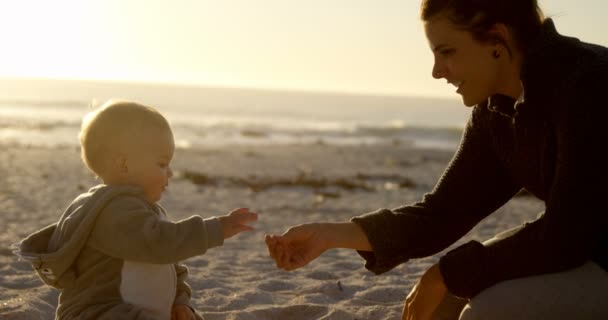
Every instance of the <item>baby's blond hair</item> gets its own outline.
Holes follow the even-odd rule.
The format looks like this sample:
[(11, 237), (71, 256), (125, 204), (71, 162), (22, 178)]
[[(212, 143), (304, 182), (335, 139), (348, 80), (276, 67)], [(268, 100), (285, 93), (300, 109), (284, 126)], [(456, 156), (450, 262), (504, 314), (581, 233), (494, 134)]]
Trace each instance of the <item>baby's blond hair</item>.
[(156, 109), (135, 102), (111, 99), (86, 115), (83, 119), (79, 136), (82, 160), (89, 169), (99, 177), (103, 177), (112, 161), (117, 156), (127, 152), (134, 147), (139, 146), (143, 143), (146, 134), (153, 132), (171, 132), (169, 123)]

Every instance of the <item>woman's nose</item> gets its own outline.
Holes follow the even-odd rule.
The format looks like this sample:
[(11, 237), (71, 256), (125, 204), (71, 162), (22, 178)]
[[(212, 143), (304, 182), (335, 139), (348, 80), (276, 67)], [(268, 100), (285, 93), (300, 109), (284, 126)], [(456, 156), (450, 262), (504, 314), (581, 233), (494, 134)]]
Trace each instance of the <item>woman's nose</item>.
[(439, 61), (435, 60), (432, 70), (432, 77), (436, 79), (440, 79), (445, 77), (445, 71), (443, 66)]

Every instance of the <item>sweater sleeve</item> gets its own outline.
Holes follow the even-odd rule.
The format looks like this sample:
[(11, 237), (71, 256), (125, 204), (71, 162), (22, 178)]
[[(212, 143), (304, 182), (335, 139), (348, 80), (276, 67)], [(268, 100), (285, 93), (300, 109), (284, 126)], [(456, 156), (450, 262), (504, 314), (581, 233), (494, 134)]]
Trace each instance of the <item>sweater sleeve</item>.
[(88, 245), (108, 255), (121, 259), (148, 263), (169, 264), (205, 253), (207, 249), (223, 244), (223, 238), (221, 224), (217, 218), (204, 219), (196, 215), (180, 221), (174, 222), (161, 219), (158, 213), (142, 200), (132, 196), (122, 196), (114, 199), (100, 212), (88, 241)]
[(481, 220), (509, 200), (520, 188), (512, 179), (495, 155), (490, 144), (488, 134), (484, 129), (482, 116), (487, 109), (486, 105), (478, 105), (473, 111), (466, 128), (460, 145), (454, 157), (431, 193), (425, 195), (422, 201), (391, 210), (382, 209), (352, 219), (352, 221), (362, 227), (372, 246), (373, 252), (358, 252), (366, 261), (366, 268), (378, 274), (385, 272), (412, 258), (420, 258), (434, 254), (446, 248), (464, 235)]
[(459, 251), (451, 252), (440, 260), (441, 271), (451, 292), (462, 297), (472, 297), (484, 289), (496, 283), (511, 279), (563, 271), (578, 266), (591, 259), (602, 250), (601, 243), (608, 231), (608, 217), (605, 213), (605, 188), (601, 184), (608, 179), (608, 175), (605, 168), (608, 158), (600, 149), (606, 144), (608, 137), (604, 122), (608, 115), (602, 86), (608, 83), (608, 71), (595, 77), (586, 77), (590, 80), (568, 88), (576, 93), (562, 106), (553, 110), (553, 115), (557, 140), (557, 156), (554, 177), (546, 202), (546, 212), (535, 221), (525, 224), (507, 236), (486, 246), (472, 243), (466, 245)]

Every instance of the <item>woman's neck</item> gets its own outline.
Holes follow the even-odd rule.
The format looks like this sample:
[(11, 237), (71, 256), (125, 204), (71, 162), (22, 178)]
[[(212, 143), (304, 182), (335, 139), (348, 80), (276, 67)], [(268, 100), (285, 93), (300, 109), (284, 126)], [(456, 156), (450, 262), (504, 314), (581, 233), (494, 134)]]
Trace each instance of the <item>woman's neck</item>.
[(505, 57), (501, 63), (504, 63), (500, 77), (503, 79), (498, 90), (497, 90), (499, 94), (505, 95), (510, 97), (516, 100), (522, 95), (523, 89), (521, 82), (521, 68), (523, 60), (521, 54), (514, 49), (513, 55), (509, 57)]

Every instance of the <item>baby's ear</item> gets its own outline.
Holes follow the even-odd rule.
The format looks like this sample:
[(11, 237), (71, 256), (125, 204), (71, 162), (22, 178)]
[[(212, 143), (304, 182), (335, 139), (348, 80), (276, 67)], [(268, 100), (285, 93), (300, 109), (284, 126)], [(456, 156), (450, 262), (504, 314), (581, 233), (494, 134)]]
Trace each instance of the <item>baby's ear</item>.
[(127, 157), (124, 155), (119, 155), (117, 158), (117, 165), (119, 165), (120, 172), (124, 174), (128, 173), (128, 164)]
[(128, 173), (128, 163), (126, 155), (122, 154), (118, 154), (113, 157), (112, 158), (109, 162), (111, 172), (113, 172), (121, 175), (124, 174)]

